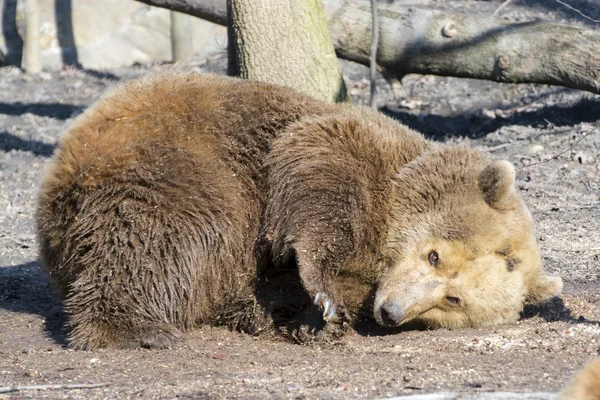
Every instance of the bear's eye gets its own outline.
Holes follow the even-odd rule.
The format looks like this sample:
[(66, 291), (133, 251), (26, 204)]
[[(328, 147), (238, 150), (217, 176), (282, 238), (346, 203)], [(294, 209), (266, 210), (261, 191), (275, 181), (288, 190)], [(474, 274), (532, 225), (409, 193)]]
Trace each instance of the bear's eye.
[(461, 302), (460, 298), (451, 296), (447, 296), (446, 299), (447, 303), (453, 306), (459, 306)]
[(436, 267), (438, 263), (439, 259), (438, 253), (435, 251), (431, 251), (428, 256), (429, 263), (433, 266)]

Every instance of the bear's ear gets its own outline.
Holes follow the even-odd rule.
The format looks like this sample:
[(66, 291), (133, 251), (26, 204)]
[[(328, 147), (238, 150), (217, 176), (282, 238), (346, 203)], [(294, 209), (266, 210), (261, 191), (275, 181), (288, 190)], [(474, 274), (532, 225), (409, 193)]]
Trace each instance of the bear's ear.
[(542, 274), (530, 288), (529, 292), (525, 300), (526, 304), (536, 304), (544, 302), (561, 293), (563, 285), (562, 279), (557, 276), (548, 276)]
[(513, 188), (515, 177), (515, 170), (513, 165), (507, 161), (494, 161), (487, 166), (480, 174), (478, 178), (478, 185), (484, 196), (486, 203), (493, 207), (497, 206)]

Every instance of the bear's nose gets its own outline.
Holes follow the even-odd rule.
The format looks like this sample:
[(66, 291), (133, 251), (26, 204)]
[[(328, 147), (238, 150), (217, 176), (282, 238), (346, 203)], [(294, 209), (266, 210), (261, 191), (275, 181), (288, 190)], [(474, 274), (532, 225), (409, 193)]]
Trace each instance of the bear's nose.
[(404, 314), (397, 305), (391, 302), (386, 302), (381, 306), (380, 310), (381, 320), (384, 325), (394, 326), (400, 324), (403, 319)]

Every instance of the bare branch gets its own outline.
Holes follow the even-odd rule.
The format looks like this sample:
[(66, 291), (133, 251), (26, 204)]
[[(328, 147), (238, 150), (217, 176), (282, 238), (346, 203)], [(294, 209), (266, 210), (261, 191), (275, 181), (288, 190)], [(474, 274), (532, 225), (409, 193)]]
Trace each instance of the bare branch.
[(108, 383), (99, 383), (95, 384), (66, 384), (44, 385), (18, 386), (20, 385), (8, 386), (0, 387), (0, 393), (4, 393), (24, 391), (31, 390), (53, 390), (68, 389), (66, 390), (75, 389), (93, 389), (98, 388), (105, 387), (109, 385)]
[(598, 23), (600, 22), (600, 20), (597, 20), (590, 17), (586, 15), (579, 10), (565, 3), (560, 0), (554, 0), (558, 3), (568, 8), (582, 16), (582, 17), (587, 19), (593, 22)]

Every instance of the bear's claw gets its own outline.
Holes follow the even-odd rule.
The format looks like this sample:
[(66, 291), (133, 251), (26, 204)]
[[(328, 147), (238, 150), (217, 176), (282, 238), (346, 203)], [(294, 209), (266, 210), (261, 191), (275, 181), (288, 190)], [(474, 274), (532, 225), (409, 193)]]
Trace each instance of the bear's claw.
[(324, 292), (318, 292), (315, 297), (314, 303), (319, 309), (322, 313), (323, 320), (328, 321), (332, 319), (336, 314), (337, 308), (334, 303), (332, 299)]

